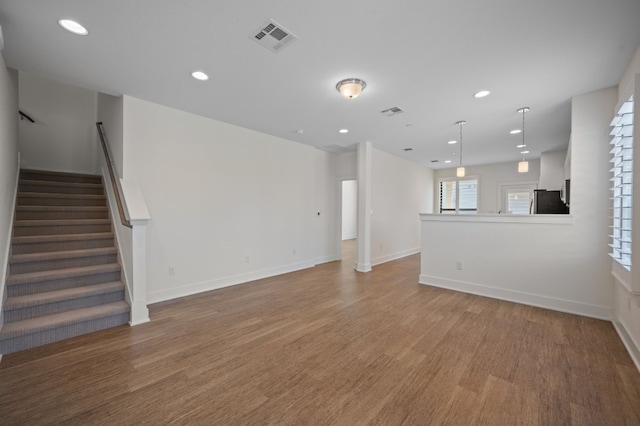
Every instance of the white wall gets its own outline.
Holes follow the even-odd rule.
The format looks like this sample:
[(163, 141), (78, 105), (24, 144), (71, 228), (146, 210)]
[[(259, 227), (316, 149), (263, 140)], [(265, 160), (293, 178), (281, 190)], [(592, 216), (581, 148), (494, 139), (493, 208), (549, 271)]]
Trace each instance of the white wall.
[(315, 150), (315, 193), (316, 199), (314, 225), (315, 232), (314, 263), (318, 264), (336, 260), (339, 258), (338, 250), (339, 234), (337, 230), (340, 225), (338, 215), (338, 183), (336, 179), (338, 156), (334, 154), (319, 150)]
[(371, 260), (372, 266), (378, 264), (416, 253), (420, 252), (420, 222), (419, 213), (431, 212), (434, 189), (434, 171), (427, 168), (381, 151), (374, 148), (372, 154), (372, 183), (371, 206), (373, 213), (371, 219)]
[(337, 155), (336, 160), (336, 173), (338, 177), (345, 180), (350, 179), (356, 179), (357, 175), (357, 151), (348, 153)]
[[(501, 208), (501, 184), (528, 183), (532, 183), (537, 184), (540, 178), (540, 160), (529, 160), (529, 172), (525, 173), (518, 173), (517, 168), (517, 162), (499, 163), (486, 165), (472, 166), (465, 166), (466, 176), (477, 176), (479, 180), (478, 183), (478, 213), (483, 214), (491, 214), (498, 213)], [(434, 211), (438, 211), (438, 191), (437, 187), (439, 178), (456, 177), (456, 168), (438, 170), (435, 172), (433, 205)]]
[(24, 120), (20, 122), (19, 142), (22, 167), (27, 168), (86, 173), (95, 173), (97, 169), (97, 150), (95, 124), (96, 112), (96, 92), (57, 82), (28, 73), (19, 72), (19, 108), (33, 118), (35, 123)]
[[(18, 77), (17, 71), (6, 68), (1, 52), (0, 53), (0, 257), (0, 307), (4, 301), (4, 291), (7, 272), (7, 265), (10, 248), (10, 242), (17, 183), (18, 161)], [(0, 317), (0, 328), (3, 321)]]
[[(483, 222), (475, 222), (476, 217), (433, 218), (423, 221), (422, 234), (421, 283), (435, 285), (600, 318), (610, 318), (612, 302), (610, 267), (611, 263), (608, 254), (609, 156), (608, 137), (611, 114), (617, 95), (615, 87), (574, 97), (572, 101), (572, 215), (500, 216), (486, 216)], [(456, 262), (462, 262), (462, 271), (456, 268)]]
[(565, 183), (565, 161), (567, 154), (566, 150), (562, 150), (560, 151), (556, 151), (542, 152), (540, 160), (540, 181), (538, 188), (540, 189), (553, 190), (560, 190)]
[[(152, 218), (147, 229), (147, 278), (150, 303), (312, 266), (316, 257), (314, 228), (317, 224), (315, 185), (315, 148), (133, 98), (124, 96), (124, 180), (138, 180)], [(168, 276), (169, 266), (175, 267), (176, 275)]]
[(341, 239), (344, 240), (356, 238), (357, 234), (357, 180), (349, 180), (347, 181), (342, 181), (342, 204)]
[[(122, 178), (123, 164), (123, 98), (100, 93), (97, 93), (97, 104), (96, 121), (103, 122), (103, 126), (107, 135), (107, 138), (117, 175)], [(104, 155), (100, 151), (98, 158)], [(101, 150), (100, 145), (97, 150)]]

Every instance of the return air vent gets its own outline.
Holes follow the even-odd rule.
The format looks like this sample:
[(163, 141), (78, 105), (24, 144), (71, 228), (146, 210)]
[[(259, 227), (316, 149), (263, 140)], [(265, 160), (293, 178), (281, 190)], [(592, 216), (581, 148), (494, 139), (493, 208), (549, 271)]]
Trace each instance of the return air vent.
[(395, 106), (384, 110), (380, 112), (383, 116), (389, 117), (403, 113), (404, 112), (406, 112), (400, 108), (401, 107)]
[(250, 36), (252, 40), (275, 53), (277, 53), (293, 42), (298, 39), (294, 34), (272, 20), (268, 20), (263, 26)]

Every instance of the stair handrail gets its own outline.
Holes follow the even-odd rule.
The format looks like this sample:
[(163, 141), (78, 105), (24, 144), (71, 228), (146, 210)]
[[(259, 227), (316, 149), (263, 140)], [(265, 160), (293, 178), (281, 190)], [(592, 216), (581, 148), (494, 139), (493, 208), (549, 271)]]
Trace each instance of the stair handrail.
[(31, 123), (35, 123), (35, 120), (32, 118), (27, 114), (20, 110), (18, 111), (20, 118), (20, 120), (24, 120), (25, 119)]
[(96, 125), (102, 146), (109, 172), (110, 177), (112, 184), (121, 222), (125, 226), (132, 229), (132, 225), (130, 221), (127, 217), (127, 211), (120, 182), (120, 180), (116, 178), (114, 168), (113, 162), (109, 147), (107, 143), (107, 136), (102, 122), (96, 122)]

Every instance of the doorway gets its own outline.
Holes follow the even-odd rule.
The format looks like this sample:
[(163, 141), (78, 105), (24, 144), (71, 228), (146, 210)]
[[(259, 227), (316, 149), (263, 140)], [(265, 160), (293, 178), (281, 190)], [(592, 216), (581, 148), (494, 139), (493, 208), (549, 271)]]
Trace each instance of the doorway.
[(357, 247), (357, 180), (343, 180), (341, 183), (341, 259), (346, 259), (355, 261), (356, 257)]

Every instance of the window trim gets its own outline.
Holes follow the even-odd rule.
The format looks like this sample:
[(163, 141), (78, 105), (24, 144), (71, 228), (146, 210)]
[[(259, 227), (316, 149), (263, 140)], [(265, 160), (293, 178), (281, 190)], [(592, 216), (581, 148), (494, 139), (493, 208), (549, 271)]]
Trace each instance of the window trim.
[[(499, 184), (499, 192), (500, 196), (498, 208), (498, 214), (507, 214), (508, 203), (506, 197), (509, 190), (515, 190), (511, 192), (514, 192), (518, 189), (525, 190), (529, 191), (530, 195), (530, 199), (533, 199), (534, 194), (534, 190), (538, 189), (538, 182), (534, 181), (524, 181), (520, 182), (507, 182)], [(531, 215), (531, 212), (527, 213)]]
[[(439, 214), (460, 215), (459, 202), (460, 201), (459, 194), (459, 186), (458, 182), (463, 181), (472, 180), (476, 180), (476, 207), (474, 210), (468, 209), (463, 209), (463, 215), (478, 214), (480, 202), (480, 179), (478, 175), (468, 175), (470, 176), (458, 177), (454, 176), (448, 177), (442, 177), (437, 180), (436, 191), (436, 210)], [(441, 209), (440, 190), (442, 182), (451, 182), (456, 181), (456, 210), (446, 209), (452, 213), (443, 213)]]

